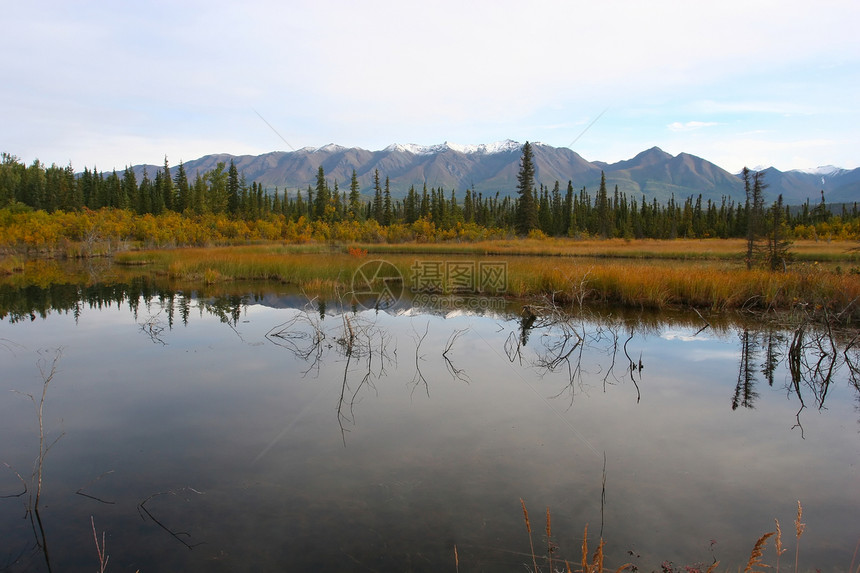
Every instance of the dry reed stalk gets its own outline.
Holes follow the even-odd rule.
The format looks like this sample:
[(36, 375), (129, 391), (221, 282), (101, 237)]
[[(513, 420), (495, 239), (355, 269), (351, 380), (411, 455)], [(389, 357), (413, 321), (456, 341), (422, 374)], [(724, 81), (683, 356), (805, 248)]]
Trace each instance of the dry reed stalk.
[(743, 573), (764, 573), (760, 570), (755, 570), (755, 567), (759, 565), (765, 566), (761, 559), (765, 545), (768, 539), (776, 533), (774, 532), (768, 532), (760, 537), (755, 544), (752, 550), (751, 555), (745, 568)]
[(775, 545), (777, 557), (776, 569), (777, 573), (779, 573), (780, 567), (780, 557), (787, 549), (783, 548), (782, 544), (781, 535), (781, 528), (778, 519), (774, 519), (776, 527), (776, 536)]
[(552, 560), (552, 556), (554, 550), (551, 539), (551, 521), (550, 510), (548, 506), (546, 509), (546, 528), (547, 550), (547, 554), (550, 572), (554, 572)]
[(457, 548), (456, 543), (454, 547), (455, 571), (458, 573), (459, 571), (459, 562)]
[(528, 513), (523, 498), (520, 499), (526, 526), (529, 537), (530, 546), (532, 559), (533, 559), (534, 573), (538, 573), (538, 570), (536, 561), (536, 557), (533, 544), (532, 535)]
[(105, 552), (106, 545), (105, 544), (105, 533), (103, 531), (101, 543), (100, 545), (94, 522), (93, 516), (91, 516), (91, 521), (93, 534), (98, 556), (99, 560), (99, 573), (104, 573), (110, 557)]
[(581, 564), (583, 573), (588, 573), (589, 569), (588, 558), (587, 530), (588, 528), (587, 523), (584, 530), (582, 546), (582, 557)]
[(800, 501), (798, 500), (797, 504), (798, 508), (795, 523), (797, 544), (796, 542), (795, 569), (795, 573), (796, 573), (798, 569), (799, 559), (799, 540), (803, 533), (805, 529), (805, 523), (801, 523), (802, 515), (802, 506)]
[(605, 543), (601, 537), (598, 544), (598, 547), (592, 560), (592, 570), (596, 573), (602, 573), (604, 568), (604, 547)]

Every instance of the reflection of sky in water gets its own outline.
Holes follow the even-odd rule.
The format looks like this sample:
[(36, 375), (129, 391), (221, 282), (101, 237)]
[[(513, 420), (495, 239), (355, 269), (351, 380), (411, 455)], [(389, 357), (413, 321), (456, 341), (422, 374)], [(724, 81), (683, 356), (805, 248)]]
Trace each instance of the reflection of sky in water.
[[(790, 531), (797, 498), (805, 503), (807, 528), (801, 553), (816, 567), (848, 564), (860, 528), (856, 394), (841, 377), (831, 388), (825, 411), (809, 408), (801, 414), (805, 440), (796, 425), (797, 400), (787, 392), (788, 372), (780, 366), (773, 388), (759, 375), (754, 408), (731, 408), (741, 354), (738, 333), (671, 327), (633, 336), (626, 353), (644, 368), (631, 374), (624, 351), (628, 327), (589, 324), (580, 363), (546, 372), (532, 365), (558, 336), (534, 329), (519, 357), (508, 353), (520, 336), (519, 322), (473, 316), (395, 316), (367, 311), (352, 317), (352, 326), (374, 338), (366, 351), (347, 358), (336, 341), (343, 334), (341, 317), (308, 315), (327, 332), (317, 370), (265, 336), (297, 315), (295, 310), (253, 304), (243, 308), (236, 325), (229, 325), (194, 304), (187, 326), (175, 315), (173, 329), (166, 327), (167, 315), (155, 302), (133, 318), (127, 306), (84, 310), (77, 324), (70, 313), (0, 327), (0, 338), (15, 342), (14, 350), (3, 350), (0, 413), (3, 462), (29, 469), (37, 445), (32, 404), (8, 390), (39, 392), (36, 349), (64, 347), (57, 377), (49, 391), (45, 422), (50, 432), (66, 431), (46, 460), (45, 511), (53, 553), (62, 570), (91, 569), (89, 516), (110, 533), (111, 565), (144, 570), (238, 568), (339, 570), (355, 568), (449, 570), (453, 544), (457, 544), (461, 563), (498, 570), (520, 567), (528, 547), (519, 510), (520, 496), (529, 504), (535, 522), (548, 505), (565, 556), (576, 561), (582, 527), (587, 523), (593, 539), (598, 534), (604, 451), (607, 468), (605, 534), (615, 567), (628, 558), (627, 549), (642, 553), (642, 567), (655, 567), (661, 559), (709, 561), (709, 540), (717, 539), (716, 554), (728, 567), (745, 560), (754, 541), (778, 519)], [(163, 521), (207, 543), (191, 552), (136, 512), (137, 503), (154, 493), (184, 488), (205, 492), (159, 496), (146, 503)], [(26, 542), (28, 531), (18, 523), (20, 502), (1, 501), (0, 525), (13, 541)], [(115, 504), (103, 504), (74, 494), (80, 487)], [(441, 356), (453, 332), (465, 329), (445, 357)], [(154, 317), (157, 337), (140, 326)], [(7, 474), (0, 477), (0, 488), (16, 481)]]

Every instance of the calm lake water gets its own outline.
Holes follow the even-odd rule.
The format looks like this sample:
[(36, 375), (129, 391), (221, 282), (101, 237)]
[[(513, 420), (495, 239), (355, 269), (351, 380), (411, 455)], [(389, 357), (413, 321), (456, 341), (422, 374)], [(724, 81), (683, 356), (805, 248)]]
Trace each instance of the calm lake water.
[[(441, 308), (345, 309), (266, 289), (248, 295), (201, 296), (193, 292), (161, 292), (141, 284), (86, 289), (70, 286), (0, 292), (4, 306), (0, 329), (0, 571), (95, 571), (99, 567), (91, 519), (105, 540), (109, 571), (455, 571), (455, 545), (461, 571), (523, 571), (532, 564), (520, 498), (527, 504), (537, 554), (546, 555), (546, 508), (550, 507), (555, 555), (578, 563), (584, 527), (593, 549), (602, 529), (609, 568), (631, 561), (642, 571), (659, 570), (663, 560), (680, 566), (721, 560), (720, 571), (744, 565), (754, 542), (779, 520), (783, 531), (783, 568), (793, 568), (797, 499), (803, 503), (806, 530), (800, 541), (801, 570), (847, 571), (860, 536), (859, 350), (808, 328), (798, 340), (792, 331), (683, 315), (588, 314), (567, 320), (541, 313), (534, 321), (521, 318), (520, 307), (459, 312), (462, 302)], [(56, 371), (45, 393), (43, 479), (37, 521), (29, 519), (37, 484), (31, 477), (40, 449), (36, 404), (55, 359)], [(766, 563), (775, 564), (772, 541), (765, 552)]]

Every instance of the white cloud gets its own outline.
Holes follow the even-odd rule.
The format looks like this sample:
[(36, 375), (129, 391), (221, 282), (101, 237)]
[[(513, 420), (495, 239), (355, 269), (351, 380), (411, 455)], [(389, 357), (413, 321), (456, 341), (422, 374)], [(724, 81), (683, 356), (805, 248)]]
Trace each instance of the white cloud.
[(681, 132), (697, 130), (703, 128), (719, 125), (718, 122), (689, 121), (684, 123), (678, 122), (673, 122), (667, 126), (672, 132)]
[[(106, 164), (125, 153), (124, 163), (148, 161), (151, 146), (170, 144), (164, 152), (189, 159), (209, 140), (214, 153), (280, 144), (253, 112), (257, 109), (296, 148), (333, 142), (378, 149), (399, 140), (428, 145), (448, 140), (483, 144), (506, 138), (551, 141), (564, 146), (602, 109), (612, 109), (576, 146), (626, 138), (625, 154), (640, 142), (694, 152), (704, 129), (719, 124), (721, 132), (743, 116), (743, 131), (761, 129), (760, 118), (779, 115), (816, 117), (837, 110), (849, 119), (784, 139), (856, 141), (857, 103), (860, 45), (854, 39), (860, 4), (854, 0), (790, 3), (775, 10), (773, 2), (732, 0), (705, 6), (698, 3), (559, 0), (475, 0), (415, 4), (398, 0), (379, 0), (359, 3), (343, 0), (249, 1), (239, 10), (229, 2), (160, 3), (72, 5), (59, 1), (35, 0), (8, 6), (0, 50), (17, 56), (0, 61), (0, 122), (4, 127), (4, 150), (18, 154), (51, 147), (60, 159), (73, 156), (75, 164)], [(628, 127), (608, 119), (635, 107), (642, 113), (627, 115)], [(818, 164), (838, 161), (809, 152)], [(127, 136), (125, 149), (115, 149), (119, 136)], [(217, 148), (231, 140), (243, 149)], [(597, 152), (593, 159), (620, 160)], [(679, 116), (696, 117), (697, 121), (672, 121)], [(50, 128), (41, 118), (57, 118)], [(822, 71), (822, 62), (839, 64)]]

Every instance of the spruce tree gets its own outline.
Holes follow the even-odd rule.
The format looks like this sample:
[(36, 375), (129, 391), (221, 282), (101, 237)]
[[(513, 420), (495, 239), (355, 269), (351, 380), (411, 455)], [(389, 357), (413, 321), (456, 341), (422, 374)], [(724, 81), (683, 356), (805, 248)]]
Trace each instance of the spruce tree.
[(355, 169), (353, 169), (351, 178), (350, 187), (348, 213), (348, 218), (351, 220), (359, 220), (361, 217), (361, 202), (360, 189)]
[(176, 191), (176, 200), (173, 208), (178, 212), (183, 212), (191, 206), (191, 197), (190, 188), (186, 172), (182, 161), (179, 162), (176, 174), (174, 177), (174, 183)]
[(153, 188), (152, 183), (148, 176), (146, 167), (144, 167), (138, 195), (138, 203), (136, 207), (138, 214), (152, 213), (152, 203)]
[(325, 178), (324, 168), (319, 166), (317, 175), (315, 195), (314, 216), (315, 220), (330, 220), (330, 214), (328, 210), (331, 194)]
[(766, 257), (769, 268), (774, 271), (786, 270), (787, 264), (790, 257), (789, 251), (791, 243), (786, 237), (786, 231), (785, 227), (786, 215), (784, 208), (783, 198), (781, 193), (771, 209), (771, 217), (770, 224), (771, 228), (768, 234), (767, 255)]
[(165, 154), (163, 173), (161, 181), (161, 187), (160, 191), (162, 196), (162, 201), (165, 208), (169, 210), (174, 210), (176, 201), (175, 190), (172, 178), (171, 180), (169, 165), (167, 156)]
[(527, 141), (523, 144), (520, 168), (517, 178), (517, 192), (519, 196), (516, 215), (516, 230), (520, 235), (525, 235), (538, 226), (538, 217), (537, 204), (534, 195), (534, 184), (535, 170), (531, 144)]
[(241, 207), (239, 177), (238, 171), (233, 160), (231, 159), (228, 171), (227, 188), (227, 204), (226, 208), (228, 213), (233, 216), (238, 216)]
[(755, 172), (752, 176), (749, 169), (744, 167), (742, 173), (746, 198), (746, 233), (747, 243), (745, 260), (748, 269), (752, 269), (755, 259), (759, 256), (764, 204), (763, 192), (767, 185), (763, 183), (764, 172)]
[(371, 213), (374, 220), (381, 223), (383, 218), (383, 205), (382, 190), (380, 184), (378, 169), (375, 169), (373, 181), (374, 185), (374, 196)]
[(386, 226), (393, 224), (393, 212), (392, 201), (390, 191), (390, 186), (389, 177), (386, 175), (384, 192), (383, 205), (382, 219), (381, 223)]

